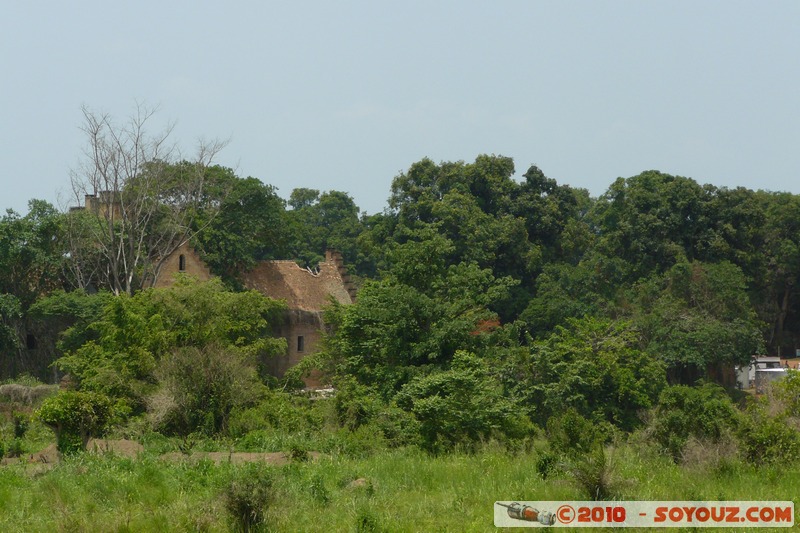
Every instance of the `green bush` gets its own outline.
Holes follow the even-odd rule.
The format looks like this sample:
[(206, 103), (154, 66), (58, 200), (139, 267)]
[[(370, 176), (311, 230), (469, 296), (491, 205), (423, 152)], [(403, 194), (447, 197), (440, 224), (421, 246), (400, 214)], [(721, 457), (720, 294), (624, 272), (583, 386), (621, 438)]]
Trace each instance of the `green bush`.
[(611, 462), (602, 445), (596, 445), (593, 450), (575, 457), (571, 461), (570, 473), (575, 481), (584, 491), (591, 500), (608, 500), (614, 496), (613, 469)]
[(512, 383), (506, 385), (532, 409), (534, 420), (546, 420), (570, 407), (591, 420), (604, 421), (626, 431), (632, 430), (640, 424), (640, 412), (652, 407), (666, 384), (666, 375), (663, 363), (651, 354), (642, 351), (639, 347), (641, 340), (636, 329), (629, 323), (586, 316), (581, 319), (568, 319), (566, 326), (559, 326), (544, 340), (531, 345), (529, 360), (517, 367)]
[[(244, 357), (251, 358), (253, 368), (257, 358), (284, 353), (286, 346), (285, 339), (272, 337), (272, 328), (280, 321), (285, 304), (268, 298), (255, 291), (230, 292), (218, 278), (202, 283), (183, 276), (168, 288), (137, 291), (133, 296), (122, 295), (107, 300), (99, 315), (93, 313), (86, 317), (92, 321), (84, 328), (91, 333), (91, 338), (66, 350), (65, 356), (56, 361), (56, 366), (77, 379), (82, 389), (104, 393), (114, 398), (125, 398), (137, 414), (141, 413), (157, 379), (188, 386), (190, 380), (206, 388), (195, 401), (202, 402), (208, 390), (206, 384), (218, 369), (223, 372), (218, 377), (227, 378), (230, 367), (208, 367), (202, 357), (214, 352), (231, 355), (237, 352), (236, 363)], [(194, 419), (196, 413), (189, 413), (189, 422), (178, 420), (177, 425), (185, 422), (197, 429), (207, 430), (221, 424), (218, 412), (207, 418)], [(192, 390), (180, 386), (170, 392), (179, 403), (182, 399), (181, 390)], [(196, 368), (182, 363), (193, 355), (197, 355)], [(187, 370), (185, 381), (180, 376), (180, 370)], [(165, 376), (164, 367), (170, 367)], [(185, 347), (193, 347), (193, 352)]]
[(538, 453), (535, 464), (537, 472), (539, 473), (543, 480), (545, 480), (553, 474), (556, 470), (558, 465), (559, 457), (556, 453), (548, 450)]
[(267, 466), (253, 462), (238, 472), (226, 485), (223, 496), (226, 508), (234, 523), (237, 530), (247, 532), (256, 529), (264, 524), (267, 510), (273, 498), (272, 487), (272, 473)]
[(5, 449), (5, 454), (9, 457), (19, 457), (25, 454), (25, 448), (21, 439), (15, 438), (9, 442)]
[(532, 431), (533, 427), (527, 417), (516, 412), (511, 402), (503, 396), (502, 387), (489, 375), (486, 363), (472, 354), (461, 351), (455, 353), (450, 370), (435, 372), (426, 376), (415, 378), (403, 387), (396, 397), (397, 406), (413, 414), (419, 423), (422, 447), (431, 452), (442, 452), (461, 445), (471, 449), (476, 444), (493, 436), (504, 438), (520, 437)]
[(57, 395), (46, 399), (36, 413), (37, 418), (56, 432), (58, 450), (63, 453), (72, 453), (85, 449), (90, 437), (102, 435), (113, 421), (115, 412), (114, 406), (108, 397), (100, 393), (76, 391), (63, 391)]
[(789, 424), (785, 415), (770, 416), (760, 404), (749, 409), (738, 432), (742, 451), (746, 460), (757, 465), (795, 462), (800, 454), (800, 432)]
[(289, 451), (289, 455), (292, 461), (301, 462), (306, 462), (309, 460), (310, 456), (306, 448), (294, 442), (290, 447)]
[(381, 407), (372, 417), (371, 426), (380, 431), (388, 446), (393, 447), (398, 447), (412, 445), (418, 445), (421, 443), (420, 422), (410, 413), (394, 405)]
[(374, 512), (369, 508), (366, 507), (359, 510), (356, 517), (356, 522), (355, 531), (358, 533), (379, 533), (385, 530), (380, 525), (380, 523)]
[(18, 412), (14, 412), (12, 415), (13, 424), (14, 428), (14, 437), (18, 439), (24, 437), (25, 433), (26, 433), (29, 426), (30, 420), (29, 416), (27, 414)]
[(368, 423), (376, 411), (384, 405), (377, 392), (369, 387), (361, 384), (351, 377), (346, 377), (338, 380), (336, 384), (336, 393), (334, 399), (334, 409), (339, 424), (350, 429), (355, 429), (361, 425)]
[(721, 387), (709, 383), (694, 387), (680, 385), (667, 388), (661, 393), (658, 404), (655, 410), (652, 425), (652, 436), (662, 449), (676, 461), (680, 459), (687, 442), (690, 436), (715, 442), (722, 438), (726, 429), (735, 429), (739, 418), (738, 412)]
[(332, 451), (352, 457), (367, 457), (379, 450), (385, 450), (388, 446), (382, 432), (373, 423), (360, 426), (354, 430), (350, 430), (343, 428), (337, 431), (330, 442), (328, 448)]
[(268, 391), (258, 404), (251, 407), (234, 409), (231, 413), (228, 428), (228, 433), (231, 437), (240, 438), (253, 431), (271, 429), (278, 430), (288, 433), (297, 433), (319, 428), (324, 424), (323, 410), (318, 403), (326, 400), (312, 401), (304, 397), (278, 391)]
[(162, 385), (162, 391), (150, 399), (150, 408), (156, 427), (181, 435), (197, 432), (212, 435), (227, 429), (231, 413), (236, 409), (253, 405), (262, 397), (265, 391), (257, 376), (255, 368), (239, 350), (218, 344), (213, 344), (202, 348), (189, 347), (178, 349), (164, 358), (156, 374)]
[(786, 414), (791, 417), (800, 418), (800, 370), (789, 369), (785, 377), (773, 385), (777, 397), (785, 403), (786, 410)]
[(314, 501), (324, 506), (329, 504), (331, 500), (330, 492), (326, 486), (323, 478), (318, 472), (310, 479), (309, 488), (310, 494)]
[(558, 450), (568, 455), (572, 455), (590, 452), (605, 441), (606, 428), (582, 416), (574, 408), (570, 408), (563, 415), (547, 419), (547, 433), (551, 450)]

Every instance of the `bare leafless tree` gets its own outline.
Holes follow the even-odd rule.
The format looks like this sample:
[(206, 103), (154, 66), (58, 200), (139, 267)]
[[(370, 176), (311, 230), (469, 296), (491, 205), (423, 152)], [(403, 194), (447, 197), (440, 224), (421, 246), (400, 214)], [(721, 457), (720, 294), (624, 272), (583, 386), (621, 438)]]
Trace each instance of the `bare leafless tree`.
[(152, 134), (147, 130), (157, 109), (137, 104), (135, 112), (120, 126), (109, 115), (82, 108), (84, 119), (82, 127), (87, 142), (81, 164), (71, 172), (72, 191), (78, 203), (85, 202), (83, 211), (73, 211), (69, 225), (72, 271), (77, 285), (85, 287), (94, 282), (118, 294), (129, 293), (155, 283), (165, 260), (180, 246), (190, 239), (194, 230), (192, 222), (204, 200), (205, 170), (226, 143), (222, 141), (200, 142), (196, 153), (191, 160), (184, 158), (169, 138), (173, 128), (169, 126), (159, 133)]

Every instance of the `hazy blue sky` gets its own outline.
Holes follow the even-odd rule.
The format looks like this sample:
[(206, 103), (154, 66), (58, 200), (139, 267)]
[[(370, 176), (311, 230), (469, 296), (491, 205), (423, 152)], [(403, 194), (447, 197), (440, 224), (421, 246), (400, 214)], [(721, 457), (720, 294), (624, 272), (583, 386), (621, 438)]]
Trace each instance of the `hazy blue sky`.
[(601, 195), (614, 180), (652, 168), (720, 186), (800, 192), (800, 1), (473, 1), (203, 2), (144, 1), (128, 2), (3, 2), (0, 20), (0, 145), (2, 152), (0, 207), (25, 212), (28, 198), (42, 198), (66, 206), (70, 171), (81, 157), (81, 104), (124, 120), (138, 101), (160, 106), (157, 123), (178, 122), (172, 138), (190, 153), (198, 137), (231, 138), (217, 162), (276, 186), (285, 199), (295, 186), (348, 191), (361, 208), (371, 213), (384, 209), (392, 178), (420, 159), (472, 161), (480, 152), (513, 156), (519, 177), (533, 163), (555, 180)]

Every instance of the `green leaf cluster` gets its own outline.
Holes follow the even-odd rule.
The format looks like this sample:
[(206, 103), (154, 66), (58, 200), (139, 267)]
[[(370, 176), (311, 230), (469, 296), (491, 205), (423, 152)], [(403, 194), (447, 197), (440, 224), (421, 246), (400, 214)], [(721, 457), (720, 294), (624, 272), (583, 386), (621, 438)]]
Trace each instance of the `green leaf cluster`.
[(284, 352), (285, 340), (272, 337), (273, 328), (280, 318), (285, 304), (267, 298), (255, 291), (229, 292), (219, 280), (200, 283), (186, 277), (171, 288), (140, 291), (132, 296), (120, 295), (107, 302), (102, 317), (87, 326), (92, 338), (57, 361), (59, 367), (76, 378), (81, 388), (127, 399), (137, 409), (143, 408), (144, 398), (155, 384), (157, 367), (176, 350), (191, 347), (200, 349), (214, 344), (235, 351), (255, 363), (256, 359)]
[(46, 399), (36, 413), (37, 418), (55, 430), (58, 449), (63, 453), (72, 453), (85, 449), (89, 438), (102, 435), (116, 415), (115, 406), (109, 397), (100, 393), (85, 391), (63, 391), (58, 394)]
[(625, 430), (631, 430), (639, 424), (639, 413), (654, 405), (660, 392), (666, 385), (665, 366), (661, 361), (639, 348), (637, 332), (629, 323), (587, 317), (582, 319), (570, 319), (565, 327), (559, 326), (551, 336), (532, 347), (529, 361), (518, 370), (518, 379), (510, 384), (521, 401), (528, 405), (535, 418), (544, 420), (569, 408), (597, 423), (607, 423)]
[(678, 461), (690, 437), (713, 442), (718, 441), (726, 435), (726, 430), (732, 430), (738, 426), (739, 416), (734, 406), (721, 387), (708, 383), (700, 386), (692, 387), (679, 385), (666, 388), (661, 394), (658, 405), (654, 412), (652, 428), (654, 439), (674, 460)]
[(454, 356), (448, 369), (414, 378), (403, 387), (394, 399), (398, 406), (413, 414), (418, 422), (423, 448), (435, 452), (450, 450), (459, 445), (468, 447), (493, 436), (514, 438), (524, 436), (531, 431), (530, 420), (516, 411), (513, 404), (504, 396), (501, 385), (491, 377), (487, 363), (474, 355), (463, 351), (458, 351)]

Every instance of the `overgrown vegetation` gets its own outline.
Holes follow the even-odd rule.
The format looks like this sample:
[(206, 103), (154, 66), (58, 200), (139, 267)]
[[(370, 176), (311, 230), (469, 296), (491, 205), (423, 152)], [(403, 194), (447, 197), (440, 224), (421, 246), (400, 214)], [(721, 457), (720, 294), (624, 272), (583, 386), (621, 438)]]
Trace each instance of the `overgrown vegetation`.
[[(134, 460), (122, 457), (85, 454), (68, 458), (51, 469), (31, 475), (29, 466), (13, 465), (0, 468), (0, 529), (7, 532), (50, 531), (66, 528), (88, 531), (106, 530), (149, 531), (220, 531), (243, 530), (248, 522), (251, 530), (292, 531), (355, 531), (358, 527), (389, 531), (495, 531), (491, 508), (499, 495), (526, 500), (584, 500), (590, 491), (565, 468), (543, 481), (532, 466), (540, 456), (535, 452), (508, 452), (489, 445), (471, 454), (453, 453), (434, 457), (410, 448), (387, 450), (367, 458), (333, 455), (314, 462), (295, 462), (282, 466), (244, 465), (206, 461), (170, 462), (148, 452)], [(620, 499), (657, 500), (784, 500), (800, 484), (800, 471), (794, 466), (754, 466), (734, 459), (725, 468), (709, 469), (674, 464), (670, 459), (648, 454), (645, 449), (624, 445), (605, 451), (614, 458), (606, 463), (613, 495)], [(475, 482), (476, 472), (480, 472), (480, 483)]]
[[(457, 508), (472, 530), (486, 526), (471, 509), (504, 494), (521, 499), (593, 498), (690, 499), (756, 498), (719, 482), (796, 475), (800, 443), (800, 380), (795, 372), (758, 400), (711, 383), (729, 385), (733, 365), (747, 365), (754, 354), (786, 352), (800, 340), (799, 284), (800, 198), (792, 194), (721, 188), (654, 171), (615, 181), (601, 198), (556, 182), (533, 165), (515, 182), (513, 161), (503, 156), (480, 156), (472, 163), (419, 161), (394, 179), (386, 211), (373, 215), (363, 214), (345, 192), (297, 188), (285, 202), (271, 186), (211, 164), (206, 156), (192, 162), (154, 156), (116, 177), (108, 166), (92, 208), (60, 213), (44, 202), (32, 201), (27, 216), (9, 212), (0, 222), (0, 370), (13, 381), (0, 385), (1, 452), (10, 459), (30, 458), (53, 440), (67, 459), (44, 477), (60, 502), (40, 524), (83, 530), (96, 524), (81, 516), (87, 504), (70, 491), (95, 490), (65, 477), (83, 467), (114, 487), (123, 470), (153, 484), (158, 495), (115, 494), (105, 512), (128, 517), (118, 528), (249, 529), (287, 527), (301, 513), (288, 501), (349, 504), (332, 528), (377, 531), (396, 529), (386, 505), (418, 488), (431, 491), (429, 502), (402, 524), (441, 526), (431, 509)], [(267, 374), (269, 358), (286, 351), (286, 340), (276, 337), (286, 305), (241, 287), (240, 274), (263, 259), (290, 258), (312, 268), (329, 247), (340, 250), (361, 290), (352, 306), (331, 302), (322, 349), (280, 379)], [(503, 474), (478, 489), (456, 477), (448, 494), (416, 477), (404, 481), (397, 468), (461, 468), (483, 460)], [(278, 469), (200, 463), (176, 466), (155, 453), (178, 452), (185, 458), (204, 452), (285, 452), (290, 464)], [(169, 288), (151, 288), (168, 253), (189, 241), (219, 278), (202, 283), (180, 274)], [(149, 448), (143, 460), (98, 459), (81, 454), (89, 438), (107, 435), (136, 439)], [(85, 113), (99, 157), (115, 160), (107, 136), (115, 122)], [(312, 370), (335, 390), (331, 398), (300, 392), (303, 374)], [(44, 488), (25, 478), (22, 463), (0, 473), (27, 491)], [(720, 483), (693, 491), (676, 478), (696, 480), (693, 465)], [(198, 516), (151, 514), (165, 504), (201, 509)], [(662, 487), (644, 479), (644, 469), (665, 471)], [(61, 388), (23, 377), (25, 372), (60, 383)], [(529, 461), (515, 473), (507, 453)], [(547, 496), (522, 483), (543, 481)], [(164, 469), (178, 476), (175, 484), (161, 478)], [(0, 487), (0, 507), (13, 498)]]

